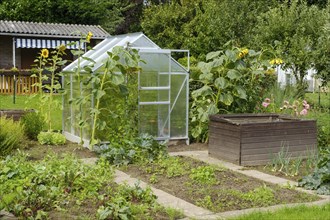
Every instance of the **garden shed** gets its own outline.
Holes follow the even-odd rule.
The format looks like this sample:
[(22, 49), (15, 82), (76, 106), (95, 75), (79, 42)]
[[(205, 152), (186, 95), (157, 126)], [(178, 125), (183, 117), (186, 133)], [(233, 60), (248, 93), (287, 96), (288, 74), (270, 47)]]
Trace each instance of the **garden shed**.
[[(133, 49), (137, 50), (141, 58), (145, 62), (140, 62), (141, 69), (137, 74), (137, 121), (138, 133), (141, 134), (147, 133), (153, 136), (158, 140), (185, 140), (188, 144), (188, 110), (189, 88), (189, 50), (178, 50), (162, 49), (142, 33), (128, 34), (108, 37), (92, 49), (82, 56), (89, 58), (80, 61), (80, 69), (89, 64), (91, 59), (95, 61), (92, 74), (101, 68), (108, 56), (107, 52), (111, 52), (116, 46), (128, 46)], [(81, 132), (73, 125), (77, 123), (77, 115), (82, 111), (75, 108), (69, 100), (78, 95), (76, 91), (79, 86), (74, 79), (74, 74), (65, 74), (62, 85), (67, 92), (63, 97), (63, 133), (69, 141), (79, 142)], [(173, 53), (179, 53), (184, 54), (187, 58), (187, 65), (182, 65), (173, 58)], [(87, 146), (91, 137), (90, 135), (89, 126), (85, 126), (83, 134), (84, 145)], [(67, 73), (74, 72), (78, 65), (78, 59), (63, 70)], [(84, 111), (94, 105), (93, 97), (90, 102), (86, 104), (83, 110)], [(107, 109), (107, 106), (102, 107)]]

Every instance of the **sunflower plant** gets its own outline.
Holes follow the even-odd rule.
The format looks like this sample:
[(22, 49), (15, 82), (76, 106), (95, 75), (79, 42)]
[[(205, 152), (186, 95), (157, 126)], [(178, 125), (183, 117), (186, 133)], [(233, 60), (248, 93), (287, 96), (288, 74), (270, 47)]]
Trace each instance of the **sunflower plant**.
[(272, 52), (268, 50), (260, 51), (256, 51), (246, 48), (241, 48), (233, 47), (223, 51), (210, 52), (206, 57), (206, 62), (199, 62), (197, 66), (201, 73), (197, 81), (203, 85), (200, 88), (195, 90), (191, 93), (193, 101), (190, 110), (191, 126), (191, 134), (197, 141), (208, 142), (208, 127), (209, 115), (220, 113), (236, 113), (253, 112), (255, 107), (260, 100), (267, 86), (274, 80), (273, 73), (274, 73), (272, 64), (269, 62), (269, 58), (274, 56)]
[(37, 69), (37, 73), (32, 75), (32, 77), (38, 77), (39, 80), (38, 83), (34, 84), (38, 89), (39, 99), (39, 103), (38, 110), (45, 119), (48, 127), (48, 131), (52, 131), (52, 110), (55, 108), (60, 108), (61, 106), (59, 102), (53, 98), (54, 92), (58, 91), (61, 87), (58, 78), (56, 74), (60, 67), (64, 65), (67, 61), (62, 58), (63, 55), (65, 55), (66, 45), (61, 45), (51, 52), (47, 49), (42, 49), (39, 53), (38, 58), (34, 61)]

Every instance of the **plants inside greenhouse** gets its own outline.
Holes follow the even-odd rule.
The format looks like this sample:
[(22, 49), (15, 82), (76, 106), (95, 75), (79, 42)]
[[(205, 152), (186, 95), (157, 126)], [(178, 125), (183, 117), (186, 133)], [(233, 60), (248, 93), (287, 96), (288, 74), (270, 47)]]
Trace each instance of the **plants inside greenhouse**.
[(189, 78), (188, 69), (177, 62), (171, 55), (175, 52), (186, 53), (190, 51), (162, 49), (140, 32), (131, 34), (109, 37), (85, 54), (76, 54), (79, 58), (64, 69), (62, 84), (66, 92), (63, 99), (63, 132), (68, 140), (81, 143), (85, 146), (92, 146), (100, 141), (112, 141), (127, 135), (132, 136), (147, 133), (152, 135), (158, 140), (167, 140), (180, 139), (188, 141), (188, 102)]

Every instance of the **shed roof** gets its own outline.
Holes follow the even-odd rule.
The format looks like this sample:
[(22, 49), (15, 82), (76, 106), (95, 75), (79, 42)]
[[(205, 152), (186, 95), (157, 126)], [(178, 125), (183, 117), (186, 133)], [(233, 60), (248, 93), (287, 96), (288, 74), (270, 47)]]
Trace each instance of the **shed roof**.
[(23, 21), (12, 21), (0, 20), (0, 35), (26, 36), (46, 37), (63, 38), (73, 38), (77, 39), (81, 38), (81, 34), (86, 35), (89, 31), (93, 33), (92, 39), (103, 39), (111, 35), (98, 25), (90, 25), (72, 24), (50, 23), (25, 22)]

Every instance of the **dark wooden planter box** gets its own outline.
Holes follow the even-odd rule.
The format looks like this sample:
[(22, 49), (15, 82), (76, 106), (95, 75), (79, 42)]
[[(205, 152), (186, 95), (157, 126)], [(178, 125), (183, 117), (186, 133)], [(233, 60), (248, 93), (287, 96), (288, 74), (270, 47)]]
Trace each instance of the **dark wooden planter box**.
[(0, 108), (0, 117), (3, 117), (4, 116), (8, 118), (13, 118), (14, 121), (18, 121), (23, 115), (29, 112), (33, 112), (36, 111), (32, 109), (26, 110), (19, 110), (13, 109), (1, 110)]
[(315, 120), (307, 120), (287, 117), (274, 114), (242, 114), (238, 115), (214, 115), (210, 116), (209, 129), (209, 156), (228, 161), (236, 164), (245, 166), (254, 165), (263, 165), (269, 163), (274, 155), (284, 149), (291, 158), (304, 157), (308, 156), (311, 152), (317, 150), (317, 129)]

